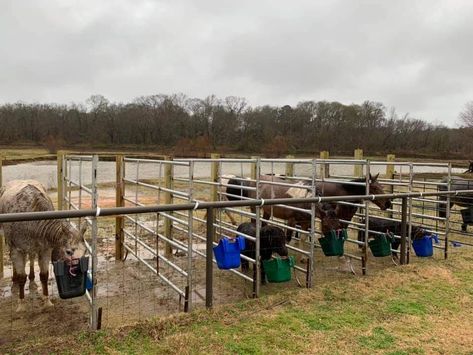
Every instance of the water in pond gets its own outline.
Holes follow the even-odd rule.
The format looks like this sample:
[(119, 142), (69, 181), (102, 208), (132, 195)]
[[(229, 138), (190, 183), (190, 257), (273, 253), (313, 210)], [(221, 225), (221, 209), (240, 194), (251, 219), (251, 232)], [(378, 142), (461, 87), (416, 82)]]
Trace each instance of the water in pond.
[[(38, 180), (49, 189), (57, 187), (57, 165), (56, 161), (39, 161), (7, 166), (3, 166), (3, 183), (16, 179), (31, 179)], [(249, 175), (251, 171), (250, 163), (224, 162), (221, 165), (221, 172), (225, 175)], [(98, 174), (97, 178), (99, 183), (111, 182), (115, 181), (115, 162), (105, 161), (100, 161), (98, 168)], [(158, 164), (147, 164), (141, 163), (139, 167), (139, 179), (146, 179), (158, 178), (160, 173)], [(330, 164), (330, 175), (353, 175), (354, 165), (344, 164)], [(285, 170), (285, 163), (274, 163), (264, 162), (261, 166), (261, 173), (265, 174), (269, 173), (284, 174)], [(210, 168), (211, 164), (208, 162), (196, 162), (194, 166), (193, 178), (202, 178), (210, 176)], [(443, 173), (446, 175), (448, 171), (446, 167), (430, 166), (415, 166), (415, 173)], [(91, 162), (83, 162), (81, 170), (82, 182), (86, 184), (90, 183), (91, 179)], [(310, 176), (312, 169), (311, 164), (296, 164), (295, 169), (295, 174), (301, 176)], [(189, 177), (189, 168), (184, 166), (174, 166), (174, 176), (179, 177)], [(126, 164), (126, 174), (128, 178), (136, 179), (136, 163), (130, 162)], [(73, 161), (71, 169), (71, 174), (74, 180), (78, 182), (79, 174), (79, 164)], [(373, 165), (370, 170), (373, 174), (386, 172), (386, 165)], [(408, 174), (409, 170), (408, 166), (395, 165), (395, 171)], [(452, 173), (462, 173), (465, 169), (453, 168)]]

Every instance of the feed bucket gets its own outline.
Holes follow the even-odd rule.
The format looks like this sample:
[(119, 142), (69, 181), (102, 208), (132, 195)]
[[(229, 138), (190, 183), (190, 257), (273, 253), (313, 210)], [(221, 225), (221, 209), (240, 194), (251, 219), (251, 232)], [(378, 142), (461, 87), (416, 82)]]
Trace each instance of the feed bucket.
[(429, 257), (433, 255), (433, 243), (432, 239), (433, 239), (431, 235), (424, 235), (422, 238), (418, 239), (412, 241), (412, 243), (416, 256), (421, 257)]
[(217, 246), (213, 248), (214, 253), (217, 263), (218, 269), (229, 269), (236, 268), (240, 267), (240, 253), (245, 247), (245, 238), (240, 236), (236, 238), (231, 238), (225, 237), (220, 240)]
[(348, 237), (346, 229), (342, 229), (337, 231), (333, 230), (326, 234), (322, 238), (318, 238), (321, 245), (323, 252), (325, 256), (342, 256), (344, 253), (344, 242)]
[(279, 257), (268, 260), (263, 260), (263, 267), (267, 277), (268, 281), (274, 283), (290, 281), (291, 279), (291, 270), (295, 264), (295, 260), (293, 256), (289, 256), (288, 258), (283, 259)]
[(374, 257), (383, 257), (391, 255), (391, 244), (393, 240), (393, 236), (390, 233), (386, 233), (381, 235), (376, 235), (374, 239), (370, 240), (368, 243), (370, 249)]
[(60, 260), (60, 261), (53, 262), (53, 267), (60, 298), (65, 299), (77, 297), (81, 296), (85, 294), (89, 257), (82, 257), (80, 258), (64, 261)]

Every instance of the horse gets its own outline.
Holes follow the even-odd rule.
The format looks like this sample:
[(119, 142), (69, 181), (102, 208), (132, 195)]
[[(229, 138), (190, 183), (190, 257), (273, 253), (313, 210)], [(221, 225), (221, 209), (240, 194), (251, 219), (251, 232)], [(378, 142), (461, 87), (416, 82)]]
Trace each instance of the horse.
[[(366, 195), (366, 186), (359, 184), (351, 184), (350, 182), (361, 183), (365, 183), (367, 178), (363, 177), (352, 180), (349, 182), (330, 182), (320, 181), (316, 182), (316, 188), (320, 191), (322, 196)], [(341, 221), (342, 228), (347, 228), (357, 210), (357, 206), (335, 203), (337, 216), (344, 221)], [(369, 178), (369, 194), (377, 195), (378, 194), (385, 194), (381, 184), (377, 181), (379, 174), (372, 176), (370, 173)], [(392, 206), (391, 199), (387, 198), (373, 200), (373, 203), (378, 206), (382, 210), (386, 210)], [(350, 201), (353, 203), (361, 203), (361, 200)]]
[[(49, 264), (50, 260), (69, 260), (76, 255), (83, 255), (85, 248), (83, 237), (87, 224), (83, 223), (79, 231), (74, 230), (68, 222), (61, 220), (40, 220), (36, 221), (10, 222), (2, 224), (6, 242), (9, 247), (13, 270), (13, 281), (19, 285), (19, 301), (17, 312), (23, 311), (25, 307), (24, 302), (24, 288), (27, 277), (25, 271), (26, 257), (30, 258), (30, 288), (34, 289), (34, 259), (37, 255), (40, 271), (40, 280), (42, 285), (43, 297), (45, 306), (52, 306), (48, 292)], [(0, 213), (34, 212), (55, 210), (53, 204), (45, 189), (39, 182), (32, 180), (15, 180), (9, 182), (0, 189)]]
[[(287, 184), (287, 180), (279, 177), (262, 175), (259, 182), (258, 189), (260, 199), (265, 199), (307, 197), (311, 197), (310, 191), (311, 187), (307, 181), (300, 181), (296, 182), (295, 186), (290, 186), (273, 184), (270, 182)], [(265, 205), (260, 208), (263, 210), (263, 218), (268, 220), (272, 214), (273, 216), (287, 221), (287, 225), (293, 228), (299, 224), (303, 230), (307, 230), (311, 225), (311, 210), (312, 204), (307, 202), (292, 204), (290, 205), (300, 210), (291, 209), (284, 206), (275, 205), (271, 206)], [(242, 178), (230, 178), (226, 190), (226, 196), (230, 200), (256, 199), (256, 182)], [(317, 217), (321, 219), (321, 225), (322, 233), (326, 234), (332, 230), (341, 229), (341, 224), (335, 210), (331, 204), (321, 203), (315, 203), (315, 213)], [(292, 230), (288, 229), (287, 234), (288, 239), (292, 236)], [(251, 205), (250, 210), (255, 213), (256, 207)], [(300, 209), (308, 211), (301, 211)]]
[[(356, 206), (334, 203), (331, 204), (326, 203), (317, 205), (316, 212), (317, 216), (322, 219), (322, 233), (328, 233), (331, 229), (346, 228), (349, 224), (357, 210)], [(316, 181), (316, 192), (322, 196), (366, 195), (366, 186), (359, 184), (351, 184), (351, 182), (358, 183), (365, 183), (367, 178), (359, 178), (346, 182), (334, 182)], [(310, 197), (310, 182), (306, 181), (299, 181), (295, 183), (301, 187), (290, 187), (259, 182), (260, 198)], [(246, 198), (255, 198), (257, 192), (247, 188), (253, 188), (257, 185), (253, 181), (233, 178), (229, 180), (226, 192), (228, 200), (238, 200)], [(273, 210), (273, 216), (287, 220), (289, 226), (293, 226), (297, 223), (307, 230), (310, 225), (310, 218), (302, 216), (296, 211), (274, 205)], [(368, 179), (369, 183), (369, 194), (385, 194), (381, 184), (377, 181), (379, 174), (373, 176), (370, 174)], [(386, 210), (392, 206), (391, 199), (387, 198), (373, 200), (373, 203), (378, 206), (381, 210)], [(259, 181), (270, 181), (287, 183), (287, 180), (270, 176), (261, 176)], [(263, 209), (266, 215), (264, 218), (269, 218), (271, 209), (269, 206), (264, 206)], [(334, 207), (337, 219), (343, 219), (344, 221), (336, 221), (331, 212)], [(305, 209), (310, 209), (310, 204), (305, 204)], [(361, 200), (357, 200), (352, 203), (361, 203)], [(328, 212), (328, 216), (324, 216), (324, 212)]]
[[(277, 253), (280, 257), (288, 257), (288, 250), (286, 246), (286, 242), (291, 242), (286, 237), (282, 229), (271, 225), (266, 225), (261, 228), (260, 233), (260, 252), (261, 260), (270, 260), (273, 253)], [(248, 222), (244, 222), (238, 226), (237, 233), (243, 233), (256, 238), (256, 228), (254, 223)], [(256, 245), (254, 241), (246, 239), (245, 244), (245, 249), (240, 253), (255, 260), (256, 250)], [(246, 272), (249, 268), (249, 262), (242, 258), (241, 263), (242, 271)], [(266, 283), (263, 265), (261, 265), (261, 283)]]
[[(402, 225), (400, 221), (396, 221), (384, 219), (377, 217), (369, 217), (369, 231), (368, 238), (375, 238), (379, 235), (372, 232), (391, 233), (397, 236), (401, 236), (401, 231)], [(412, 231), (411, 236), (412, 240), (421, 239), (425, 235), (425, 231), (423, 227), (416, 225), (412, 225)], [(398, 255), (398, 251), (397, 250), (401, 244), (401, 240), (399, 238), (395, 238), (391, 243), (391, 249), (396, 250), (392, 252), (392, 257), (397, 259)], [(365, 230), (358, 230), (358, 241), (363, 242), (365, 241)], [(361, 222), (363, 224), (366, 222), (364, 218)], [(359, 245), (360, 249), (363, 246)]]
[[(447, 208), (449, 209), (456, 205), (469, 208), (473, 207), (473, 193), (469, 194), (457, 195), (450, 195), (450, 204)], [(458, 177), (451, 180), (450, 191), (460, 190), (473, 190), (473, 180), (469, 180)], [(442, 218), (446, 218), (446, 213), (447, 209), (446, 205), (447, 200), (447, 196), (440, 195), (437, 199), (445, 203), (438, 203), (437, 208), (438, 216)], [(441, 185), (437, 187), (439, 191), (448, 191), (448, 186), (444, 185)], [(445, 177), (440, 180), (445, 185), (448, 181), (448, 177)]]

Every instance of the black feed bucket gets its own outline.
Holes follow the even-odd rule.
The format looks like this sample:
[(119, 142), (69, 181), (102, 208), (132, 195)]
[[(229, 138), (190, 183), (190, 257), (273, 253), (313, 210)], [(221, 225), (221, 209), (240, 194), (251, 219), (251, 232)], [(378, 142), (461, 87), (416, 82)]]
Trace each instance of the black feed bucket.
[(324, 235), (325, 236), (319, 239), (323, 252), (325, 256), (340, 256), (344, 255), (344, 242), (348, 237), (346, 229), (336, 230), (332, 230), (328, 233)]
[(385, 233), (381, 235), (376, 235), (375, 238), (369, 241), (368, 244), (372, 253), (374, 257), (383, 257), (391, 255), (391, 244), (394, 239), (394, 236), (390, 233)]
[(54, 271), (60, 298), (65, 299), (77, 297), (81, 296), (85, 294), (89, 257), (82, 257), (80, 258), (72, 259), (70, 260), (53, 262)]

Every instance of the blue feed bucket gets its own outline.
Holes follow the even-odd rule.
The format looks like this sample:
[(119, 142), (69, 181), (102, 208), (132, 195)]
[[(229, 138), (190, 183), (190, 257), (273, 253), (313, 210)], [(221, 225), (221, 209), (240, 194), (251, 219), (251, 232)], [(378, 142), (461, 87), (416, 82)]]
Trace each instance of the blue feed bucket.
[(421, 238), (422, 239), (413, 240), (412, 243), (416, 256), (421, 257), (429, 257), (433, 255), (433, 239), (432, 235), (426, 235)]
[(217, 263), (218, 269), (229, 269), (236, 268), (240, 267), (240, 253), (245, 247), (245, 238), (240, 236), (233, 239), (226, 237), (223, 238), (219, 241), (218, 245), (213, 248), (214, 253)]

